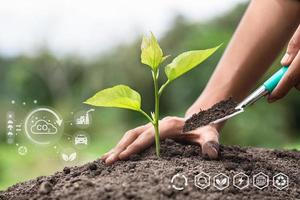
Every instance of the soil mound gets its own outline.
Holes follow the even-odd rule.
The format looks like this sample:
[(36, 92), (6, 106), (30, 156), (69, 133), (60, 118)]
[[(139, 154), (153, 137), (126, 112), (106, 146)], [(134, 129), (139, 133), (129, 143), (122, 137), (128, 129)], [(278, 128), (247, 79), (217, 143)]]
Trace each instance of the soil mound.
[[(254, 148), (241, 148), (237, 146), (220, 146), (220, 150), (221, 156), (219, 160), (208, 161), (202, 158), (200, 147), (193, 145), (185, 145), (177, 143), (172, 140), (167, 140), (162, 143), (162, 157), (158, 159), (155, 155), (155, 148), (153, 147), (138, 155), (132, 156), (129, 161), (120, 161), (111, 166), (104, 165), (101, 161), (97, 160), (82, 166), (67, 168), (50, 176), (45, 176), (9, 187), (6, 191), (0, 192), (0, 200), (15, 199), (54, 199), (67, 200), (71, 199), (84, 200), (90, 199), (94, 200), (111, 199), (144, 199), (148, 200), (161, 199), (206, 199), (210, 200), (219, 199), (276, 199), (280, 200), (285, 199), (300, 199), (300, 178), (299, 174), (300, 158), (300, 152)], [(250, 182), (248, 186), (241, 190), (233, 186), (233, 176), (240, 172), (242, 172), (249, 176)], [(288, 187), (280, 190), (273, 186), (273, 176), (281, 172), (289, 177)], [(269, 185), (261, 190), (257, 188), (253, 185), (253, 177), (260, 172), (269, 176)], [(194, 182), (195, 176), (201, 172), (205, 172), (211, 177), (209, 181), (210, 185), (204, 189), (197, 188)], [(229, 186), (223, 190), (217, 189), (214, 185), (214, 176), (222, 172), (229, 177)], [(171, 179), (175, 174), (184, 175), (187, 179), (187, 185), (182, 184), (180, 181), (171, 183)], [(182, 186), (185, 188), (180, 191), (173, 188), (174, 184), (177, 188)], [(223, 181), (216, 181), (222, 185)]]

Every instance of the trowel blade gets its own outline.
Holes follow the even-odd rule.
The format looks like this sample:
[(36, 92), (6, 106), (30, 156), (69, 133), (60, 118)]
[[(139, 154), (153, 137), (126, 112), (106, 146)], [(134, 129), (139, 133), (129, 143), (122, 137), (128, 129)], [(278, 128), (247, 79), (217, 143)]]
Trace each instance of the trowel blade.
[(216, 120), (210, 123), (213, 124), (217, 124), (224, 121), (237, 115), (245, 111), (244, 110), (243, 108), (238, 108), (237, 107), (236, 112), (233, 113), (222, 118)]

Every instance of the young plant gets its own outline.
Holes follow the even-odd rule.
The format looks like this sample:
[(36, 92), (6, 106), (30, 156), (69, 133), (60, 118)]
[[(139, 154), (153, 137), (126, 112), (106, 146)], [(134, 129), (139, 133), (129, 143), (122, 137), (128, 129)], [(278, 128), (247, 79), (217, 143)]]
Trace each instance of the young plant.
[(159, 125), (159, 105), (160, 97), (167, 85), (190, 70), (194, 68), (213, 54), (220, 46), (204, 50), (196, 50), (184, 52), (178, 56), (169, 64), (165, 66), (165, 72), (167, 79), (165, 83), (159, 88), (158, 82), (159, 72), (159, 67), (165, 60), (169, 56), (164, 56), (155, 36), (151, 33), (150, 38), (143, 37), (141, 48), (141, 62), (150, 68), (152, 75), (154, 87), (155, 110), (149, 115), (141, 109), (141, 97), (139, 93), (125, 85), (119, 85), (99, 91), (92, 97), (84, 102), (85, 103), (93, 106), (112, 107), (123, 108), (137, 111), (144, 115), (154, 126), (155, 134), (156, 155), (160, 157), (160, 148)]

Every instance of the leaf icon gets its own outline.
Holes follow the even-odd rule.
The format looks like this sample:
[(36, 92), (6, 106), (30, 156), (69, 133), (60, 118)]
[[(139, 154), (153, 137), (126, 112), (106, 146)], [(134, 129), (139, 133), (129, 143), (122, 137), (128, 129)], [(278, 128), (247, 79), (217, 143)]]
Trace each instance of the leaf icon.
[(61, 155), (63, 160), (65, 161), (69, 161), (69, 159), (68, 155), (67, 155), (63, 153)]
[(219, 186), (221, 182), (220, 183), (220, 179), (216, 179), (216, 182)]
[(221, 184), (224, 185), (225, 185), (227, 181), (225, 177), (223, 180), (222, 178)]
[(69, 157), (69, 161), (74, 161), (75, 160), (77, 155), (75, 151), (74, 153), (72, 153)]

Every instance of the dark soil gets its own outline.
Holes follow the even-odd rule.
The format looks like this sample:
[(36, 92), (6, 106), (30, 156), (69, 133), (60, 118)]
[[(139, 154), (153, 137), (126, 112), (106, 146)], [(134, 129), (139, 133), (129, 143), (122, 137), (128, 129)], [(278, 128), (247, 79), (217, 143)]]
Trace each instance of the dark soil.
[(186, 132), (191, 131), (198, 128), (199, 127), (207, 125), (212, 122), (216, 120), (224, 117), (233, 113), (237, 111), (235, 108), (237, 106), (237, 102), (233, 100), (232, 96), (226, 100), (221, 101), (217, 103), (210, 108), (206, 110), (201, 110), (200, 112), (195, 114), (187, 120), (186, 121), (182, 132)]
[[(300, 199), (300, 174), (299, 170), (300, 162), (300, 152), (254, 148), (242, 148), (235, 146), (220, 146), (220, 150), (221, 156), (219, 160), (208, 161), (201, 157), (201, 151), (200, 147), (193, 145), (182, 145), (171, 140), (167, 140), (162, 143), (162, 157), (158, 159), (155, 155), (155, 150), (153, 146), (141, 154), (132, 157), (129, 161), (120, 161), (111, 166), (107, 166), (98, 160), (79, 167), (66, 168), (62, 171), (46, 177), (38, 177), (37, 179), (17, 184), (0, 193), (0, 200), (13, 199), (80, 199), (84, 200), (91, 199), (115, 199), (119, 200), (126, 199), (144, 199), (148, 200), (163, 199), (206, 199), (210, 200), (219, 199), (248, 199), (252, 200), (277, 199), (279, 200)], [(205, 189), (199, 189), (194, 184), (194, 177), (202, 171), (207, 173), (212, 177), (221, 172), (229, 176), (229, 187), (221, 191), (217, 189), (212, 185)], [(250, 176), (250, 185), (241, 191), (232, 185), (233, 176), (239, 172), (243, 172)], [(170, 186), (170, 182), (173, 176), (178, 173), (185, 175), (188, 179), (188, 185), (181, 191), (175, 190)], [(289, 186), (281, 191), (272, 185), (272, 177), (279, 172), (286, 174), (289, 178)], [(264, 189), (260, 190), (253, 186), (253, 175), (262, 172), (270, 177), (270, 185)]]

